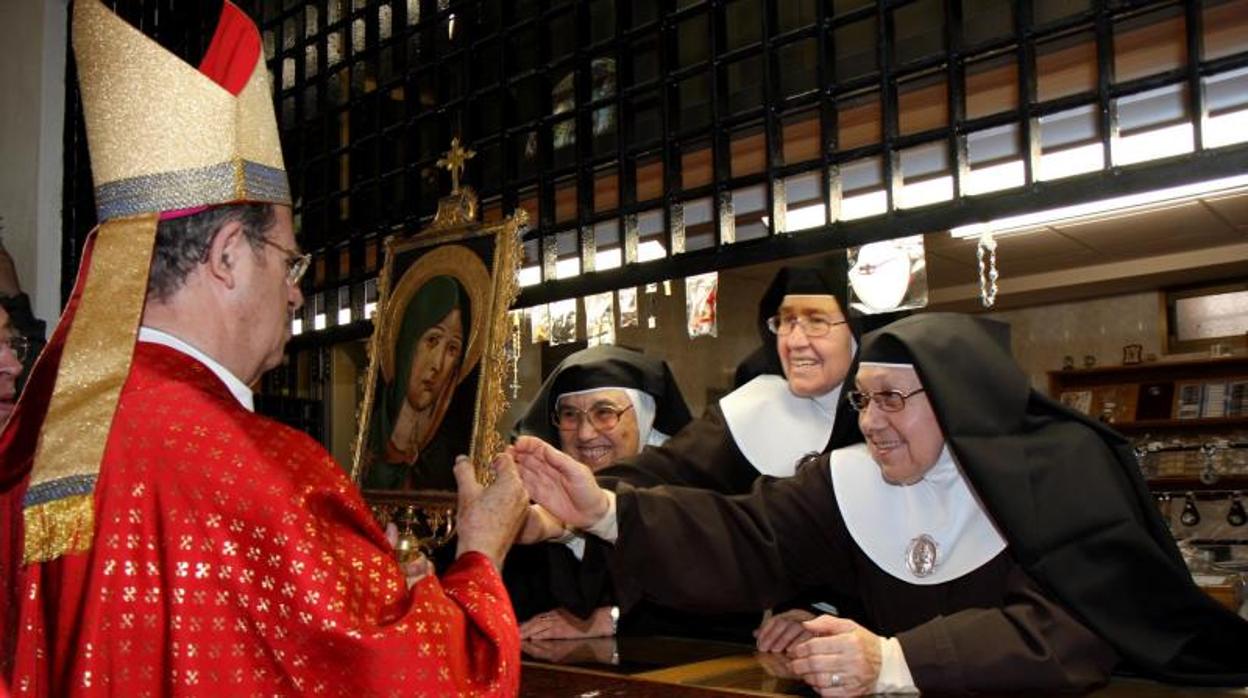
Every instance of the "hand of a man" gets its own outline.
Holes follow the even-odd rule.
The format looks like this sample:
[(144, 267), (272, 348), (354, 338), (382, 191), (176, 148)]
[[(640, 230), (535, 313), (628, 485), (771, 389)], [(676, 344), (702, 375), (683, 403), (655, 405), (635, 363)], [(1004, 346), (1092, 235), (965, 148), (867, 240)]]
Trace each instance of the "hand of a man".
[[(406, 579), (406, 585), (409, 589), (422, 579), (434, 573), (433, 563), (422, 553), (414, 559), (406, 563), (400, 563)], [(399, 531), (397, 526), (392, 522), (387, 524), (385, 532), (387, 539), (393, 548), (397, 546), (399, 538)]]
[(515, 543), (526, 545), (557, 539), (566, 534), (568, 530), (564, 523), (540, 505), (534, 504), (529, 506), (520, 533)]
[(477, 551), (486, 555), (497, 569), (501, 569), (502, 563), (524, 520), (529, 498), (511, 457), (504, 453), (496, 457), (492, 463), (497, 475), (491, 485), (483, 487), (476, 479), (473, 463), (463, 456), (457, 459), (454, 468), (458, 489), (458, 503), (457, 522), (458, 538), (457, 557), (471, 551)]
[(881, 638), (851, 620), (829, 615), (823, 615), (802, 624), (815, 637), (797, 643), (788, 650), (792, 670), (822, 696), (855, 696), (871, 694), (879, 677), (881, 666)]
[(591, 469), (538, 438), (530, 436), (521, 436), (510, 450), (514, 454), (525, 485), (533, 499), (556, 517), (576, 528), (589, 528), (603, 517), (609, 509), (609, 500), (605, 491), (598, 486)]
[(602, 607), (594, 610), (588, 618), (582, 619), (577, 617), (564, 608), (558, 608), (536, 615), (519, 625), (521, 640), (530, 640), (577, 639), (612, 636), (614, 632), (614, 624), (612, 620), (610, 607)]
[(816, 617), (813, 613), (799, 608), (795, 608), (775, 615), (768, 614), (760, 626), (754, 632), (757, 649), (762, 652), (784, 652), (795, 643), (810, 639), (814, 636), (801, 624)]

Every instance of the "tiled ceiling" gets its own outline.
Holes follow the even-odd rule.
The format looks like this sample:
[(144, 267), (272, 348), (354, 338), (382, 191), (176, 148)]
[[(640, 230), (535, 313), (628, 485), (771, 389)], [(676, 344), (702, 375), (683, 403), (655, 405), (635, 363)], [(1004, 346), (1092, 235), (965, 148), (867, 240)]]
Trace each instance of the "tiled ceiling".
[[(1141, 291), (1173, 285), (1248, 276), (1248, 193), (1192, 201), (1157, 210), (1088, 221), (1048, 226), (1036, 231), (998, 237), (997, 253), (1002, 307), (1069, 300), (1084, 297)], [(965, 307), (978, 280), (977, 241), (953, 238), (947, 231), (925, 235), (929, 286), (936, 306)], [(1026, 299), (1010, 299), (1010, 285), (1021, 277), (1028, 277)]]

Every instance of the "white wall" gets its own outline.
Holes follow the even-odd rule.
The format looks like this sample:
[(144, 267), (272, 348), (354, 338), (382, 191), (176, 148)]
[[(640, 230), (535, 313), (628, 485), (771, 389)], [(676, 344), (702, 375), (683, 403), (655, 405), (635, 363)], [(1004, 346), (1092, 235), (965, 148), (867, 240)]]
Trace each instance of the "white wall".
[(0, 27), (5, 28), (5, 59), (0, 61), (0, 158), (0, 213), (4, 218), (4, 244), (14, 259), (23, 289), (31, 296), (37, 316), (53, 325), (60, 311), (61, 192), (62, 188), (62, 142), (67, 9), (65, 0), (6, 0), (0, 3)]

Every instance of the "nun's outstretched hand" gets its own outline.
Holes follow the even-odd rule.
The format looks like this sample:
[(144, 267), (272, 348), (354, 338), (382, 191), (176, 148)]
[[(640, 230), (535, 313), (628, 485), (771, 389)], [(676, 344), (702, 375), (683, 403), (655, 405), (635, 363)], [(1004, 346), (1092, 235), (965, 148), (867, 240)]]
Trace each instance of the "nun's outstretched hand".
[(823, 615), (802, 624), (815, 637), (795, 644), (788, 651), (791, 669), (822, 696), (859, 696), (873, 693), (881, 670), (881, 638), (851, 620), (829, 615)]
[(532, 499), (556, 517), (574, 528), (588, 529), (608, 514), (610, 503), (606, 491), (599, 487), (590, 468), (536, 437), (520, 436), (510, 449), (519, 467), (520, 475)]

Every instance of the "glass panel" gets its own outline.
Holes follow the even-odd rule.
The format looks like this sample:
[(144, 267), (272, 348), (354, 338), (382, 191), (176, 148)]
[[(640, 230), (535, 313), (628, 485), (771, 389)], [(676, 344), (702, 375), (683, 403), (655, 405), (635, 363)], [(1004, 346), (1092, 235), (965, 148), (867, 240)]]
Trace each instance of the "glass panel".
[(942, 127), (948, 126), (948, 97), (945, 77), (941, 72), (927, 77), (901, 83), (898, 88), (899, 118), (899, 131), (902, 136)]
[(681, 22), (677, 28), (677, 55), (679, 67), (686, 67), (705, 60), (709, 59), (708, 30), (707, 14), (702, 13)]
[(837, 149), (842, 150), (878, 143), (882, 140), (882, 115), (879, 92), (874, 92), (863, 96), (845, 100), (838, 104), (838, 113), (837, 124), (838, 128)]
[(763, 67), (761, 55), (757, 55), (728, 64), (726, 71), (727, 94), (725, 106), (730, 114), (758, 107), (763, 104)]
[(565, 12), (550, 19), (546, 24), (550, 51), (549, 60), (553, 62), (561, 59), (572, 52), (576, 45), (576, 29), (573, 12)]
[(814, 90), (817, 86), (817, 58), (818, 52), (816, 39), (810, 38), (782, 46), (776, 52), (777, 60), (781, 68), (779, 78), (781, 97), (789, 97), (799, 95)]
[(640, 84), (658, 78), (660, 62), (657, 45), (652, 41), (646, 41), (635, 44), (632, 51), (633, 84)]
[(735, 0), (725, 6), (725, 49), (731, 51), (749, 45), (757, 43), (762, 40), (762, 31), (763, 21), (760, 0)]
[(893, 52), (895, 63), (902, 64), (936, 55), (943, 51), (944, 13), (942, 0), (920, 0), (893, 11)]
[(1047, 101), (1074, 94), (1095, 91), (1097, 80), (1096, 46), (1094, 35), (1088, 31), (1061, 39), (1038, 44), (1036, 50), (1037, 76), (1038, 81), (1037, 92), (1039, 101)]
[(760, 125), (734, 134), (730, 142), (730, 162), (731, 176), (736, 177), (761, 172), (765, 169), (766, 161), (766, 147), (764, 131)]
[(615, 5), (615, 0), (592, 0), (589, 6), (590, 36), (590, 44), (597, 43), (612, 38), (615, 33), (616, 18)]
[(993, 40), (1013, 36), (1013, 3), (1009, 0), (977, 0), (971, 3), (963, 3), (962, 7), (963, 15), (961, 24), (963, 44), (968, 46)]
[(680, 129), (690, 129), (703, 127), (709, 124), (711, 108), (710, 99), (710, 78), (709, 73), (702, 73), (688, 78), (680, 82), (678, 88), (678, 121)]
[(1091, 0), (1033, 0), (1033, 21), (1037, 24), (1043, 24), (1062, 19), (1091, 10)]
[(685, 245), (686, 252), (712, 247), (715, 242), (712, 208), (712, 201), (710, 197), (704, 197), (699, 199), (685, 202), (683, 208), (686, 240)]
[(782, 127), (782, 150), (783, 164), (789, 165), (817, 158), (820, 154), (820, 130), (819, 113), (811, 111), (785, 117)]
[(965, 71), (965, 102), (966, 118), (973, 119), (988, 115), (1017, 109), (1018, 101), (1017, 63), (1011, 54), (1000, 57), (968, 64)]
[(1184, 34), (1185, 25), (1181, 8), (1173, 7), (1131, 19), (1115, 26), (1113, 39), (1115, 80), (1121, 82), (1178, 69), (1186, 64), (1186, 38)]
[(817, 19), (816, 3), (809, 0), (776, 0), (776, 8), (778, 23), (778, 29), (780, 33), (791, 31), (814, 24)]
[(681, 187), (686, 190), (709, 184), (712, 178), (712, 156), (710, 144), (702, 141), (697, 143), (688, 145), (683, 149), (681, 159)]
[(663, 192), (663, 179), (664, 175), (662, 160), (656, 156), (651, 156), (639, 161), (635, 168), (635, 186), (637, 201), (644, 201), (661, 197)]
[(1248, 43), (1248, 0), (1207, 0), (1204, 4), (1202, 14), (1203, 42), (1202, 60), (1210, 60), (1241, 52)]
[(833, 33), (833, 55), (836, 79), (842, 82), (874, 73), (878, 68), (876, 54), (876, 18), (871, 18), (836, 28)]
[(765, 237), (768, 235), (767, 225), (762, 221), (767, 212), (766, 186), (761, 184), (755, 186), (739, 189), (732, 192), (732, 203), (734, 216), (735, 238), (737, 242)]

